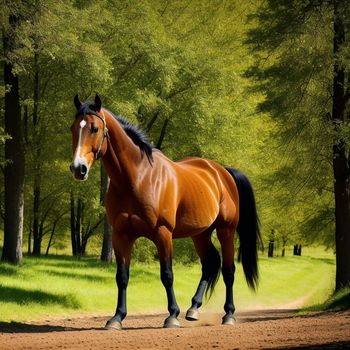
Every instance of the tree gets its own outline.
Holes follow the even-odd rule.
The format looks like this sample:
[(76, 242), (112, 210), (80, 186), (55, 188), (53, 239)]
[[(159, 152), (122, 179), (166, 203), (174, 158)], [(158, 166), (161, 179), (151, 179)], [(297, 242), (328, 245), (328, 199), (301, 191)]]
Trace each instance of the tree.
[[(241, 75), (247, 65), (247, 49), (241, 45), (245, 18), (252, 5), (233, 2), (206, 3), (198, 0), (186, 3), (163, 0), (147, 0), (124, 2), (117, 0), (93, 2), (89, 1), (71, 1), (35, 0), (17, 8), (14, 2), (10, 2), (25, 19), (17, 30), (19, 44), (13, 56), (20, 60), (16, 68), (19, 78), (20, 104), (26, 149), (25, 201), (26, 205), (24, 239), (28, 239), (29, 251), (40, 254), (45, 243), (49, 248), (62, 237), (69, 237), (69, 212), (72, 207), (72, 247), (75, 254), (82, 249), (82, 234), (90, 232), (88, 218), (92, 229), (102, 217), (99, 177), (93, 175), (81, 186), (73, 181), (68, 171), (71, 151), (69, 128), (75, 113), (71, 99), (78, 92), (84, 101), (98, 91), (104, 98), (104, 103), (116, 114), (120, 113), (133, 123), (139, 123), (156, 146), (174, 160), (191, 155), (207, 157), (242, 169), (252, 177), (254, 186), (260, 178), (261, 150), (268, 139), (271, 124), (267, 117), (259, 118), (253, 115), (256, 96), (244, 94), (248, 83)], [(106, 224), (104, 252), (110, 252), (110, 233)], [(188, 252), (194, 248), (190, 240), (181, 245), (182, 250)], [(264, 197), (257, 190), (259, 200)], [(100, 224), (95, 232), (102, 231)], [(0, 130), (1, 140), (4, 133)]]
[(80, 256), (85, 255), (88, 242), (92, 236), (96, 234), (101, 225), (104, 221), (105, 214), (105, 210), (100, 202), (100, 184), (94, 179), (98, 179), (99, 167), (93, 167), (90, 171), (90, 180), (81, 184), (72, 178), (71, 182), (70, 201), (70, 232), (72, 248), (72, 254), (75, 256)]
[[(42, 1), (38, 0), (32, 4), (31, 14), (18, 31), (21, 42), (15, 56), (22, 58), (21, 85), (21, 108), (25, 111), (23, 120), (27, 150), (27, 166), (25, 200), (27, 204), (26, 226), (29, 232), (28, 239), (29, 253), (33, 245), (33, 254), (40, 255), (44, 236), (52, 229), (64, 210), (57, 207), (65, 202), (61, 197), (66, 197), (66, 202), (69, 203), (69, 193), (63, 193), (62, 189), (70, 186), (71, 180), (67, 171), (68, 166), (63, 164), (70, 152), (68, 137), (70, 118), (63, 119), (59, 116), (75, 115), (68, 102), (76, 91), (83, 91), (89, 89), (93, 82), (97, 88), (106, 78), (102, 71), (106, 68), (106, 59), (97, 54), (100, 45), (99, 41), (84, 39), (84, 46), (78, 42), (85, 36), (89, 38), (89, 34), (93, 29), (86, 20), (96, 8), (79, 9), (69, 2)], [(69, 22), (73, 16), (81, 18), (74, 26)], [(86, 86), (82, 89), (80, 79), (86, 74), (83, 82)], [(94, 60), (91, 60), (91, 51), (95, 52)], [(79, 32), (80, 38), (75, 34)], [(64, 127), (66, 132), (62, 133)]]
[[(267, 112), (280, 121), (280, 141), (293, 157), (288, 157), (279, 171), (285, 176), (276, 176), (287, 188), (291, 189), (294, 198), (298, 198), (304, 207), (307, 206), (310, 214), (303, 222), (329, 221), (329, 215), (321, 216), (325, 206), (334, 211), (332, 225), (322, 223), (324, 230), (317, 232), (320, 241), (325, 236), (330, 237), (327, 231), (334, 227), (333, 241), (336, 248), (336, 286), (337, 290), (350, 284), (350, 235), (349, 138), (347, 134), (349, 119), (347, 105), (349, 98), (349, 60), (346, 60), (349, 44), (346, 38), (350, 33), (350, 5), (346, 2), (337, 0), (327, 1), (306, 1), (291, 0), (287, 1), (266, 1), (252, 18), (257, 26), (248, 33), (248, 42), (254, 50), (260, 52), (259, 58), (254, 66), (248, 71), (248, 75), (257, 81), (257, 89), (266, 94), (266, 99), (259, 106), (260, 111)], [(331, 200), (333, 194), (333, 204)]]
[(8, 25), (2, 24), (2, 28), (3, 48), (5, 60), (4, 65), (4, 85), (8, 89), (5, 93), (5, 132), (11, 137), (5, 141), (5, 159), (6, 161), (4, 173), (5, 195), (4, 234), (4, 243), (2, 255), (2, 259), (16, 264), (21, 263), (22, 257), (23, 214), (24, 202), (24, 195), (23, 191), (24, 185), (24, 172), (25, 162), (23, 138), (18, 77), (14, 70), (12, 55), (18, 44), (16, 40), (16, 32), (21, 20), (19, 14), (13, 13), (8, 13)]
[(268, 257), (272, 257), (274, 256), (274, 252), (275, 236), (275, 231), (276, 230), (272, 229), (270, 234), (268, 248)]
[[(350, 158), (349, 147), (343, 137), (334, 139), (333, 152), (334, 196), (335, 194), (335, 231), (336, 253), (336, 290), (350, 285), (350, 258), (349, 254), (350, 248)], [(346, 17), (350, 15), (350, 5), (344, 5), (342, 1), (337, 0), (333, 0), (333, 11), (334, 21), (333, 28), (334, 32), (333, 37), (333, 51), (335, 59), (334, 63), (332, 117), (335, 131), (349, 121), (350, 113), (346, 109), (350, 96), (350, 76), (348, 72), (347, 83), (345, 80), (345, 67), (339, 60), (340, 51), (345, 44), (345, 33), (350, 36), (350, 22), (346, 27)]]
[[(108, 220), (106, 213), (103, 214), (103, 238), (101, 254), (100, 259), (105, 262), (112, 262), (113, 253), (112, 244), (112, 228)], [(100, 177), (101, 181), (100, 190), (100, 200), (101, 206), (105, 206), (105, 197), (108, 189), (109, 183), (109, 179), (101, 161), (100, 168)]]

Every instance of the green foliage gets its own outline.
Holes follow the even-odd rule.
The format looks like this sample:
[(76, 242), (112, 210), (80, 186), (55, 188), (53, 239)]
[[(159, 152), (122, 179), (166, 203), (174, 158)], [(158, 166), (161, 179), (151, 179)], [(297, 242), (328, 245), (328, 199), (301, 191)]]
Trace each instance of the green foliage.
[[(0, 128), (0, 145), (2, 146), (4, 145), (6, 140), (9, 139), (10, 139), (10, 137), (9, 135), (5, 133), (4, 129), (1, 126)], [(6, 164), (6, 161), (2, 155), (1, 154), (0, 161), (0, 165), (2, 166)]]
[[(43, 225), (45, 245), (57, 219), (54, 247), (63, 247), (68, 236), (69, 218), (69, 193), (72, 188), (75, 196), (83, 199), (86, 210), (85, 216), (95, 222), (100, 213), (98, 172), (91, 173), (89, 180), (82, 185), (73, 181), (68, 171), (71, 156), (69, 126), (74, 115), (72, 97), (78, 92), (83, 100), (90, 98), (96, 92), (102, 95), (104, 105), (117, 114), (122, 114), (133, 122), (138, 122), (150, 136), (151, 140), (173, 159), (194, 155), (212, 158), (224, 164), (233, 165), (251, 174), (254, 180), (259, 179), (260, 165), (252, 160), (259, 157), (255, 147), (263, 145), (270, 132), (270, 126), (253, 116), (257, 96), (244, 96), (247, 82), (242, 76), (247, 63), (247, 49), (240, 44), (244, 34), (244, 17), (254, 6), (220, 2), (215, 5), (196, 1), (185, 6), (181, 2), (151, 1), (124, 2), (115, 0), (97, 2), (46, 1), (6, 3), (1, 21), (1, 26), (7, 26), (7, 16), (11, 13), (19, 14), (24, 18), (16, 33), (20, 44), (11, 58), (20, 82), (21, 102), (27, 151), (26, 159), (25, 222), (25, 242), (32, 228), (34, 217), (34, 184), (40, 182), (39, 220)], [(192, 262), (195, 258), (192, 242), (177, 242), (180, 257)], [(138, 260), (147, 261), (154, 255), (150, 245), (143, 243), (136, 246), (134, 253)]]
[[(97, 92), (102, 96), (104, 105), (115, 113), (123, 115), (132, 122), (139, 124), (166, 155), (175, 160), (187, 156), (206, 157), (241, 170), (250, 177), (255, 191), (265, 244), (272, 229), (276, 229), (279, 245), (319, 241), (328, 246), (333, 246), (334, 217), (333, 190), (330, 149), (334, 138), (348, 139), (349, 124), (340, 124), (335, 132), (329, 119), (332, 77), (332, 15), (328, 2), (279, 1), (255, 2), (190, 2), (157, 0), (127, 1), (16, 1), (5, 1), (0, 25), (6, 29), (9, 13), (20, 14), (24, 19), (15, 34), (20, 44), (10, 58), (19, 77), (23, 123), (26, 137), (25, 244), (33, 225), (34, 182), (40, 180), (39, 216), (44, 229), (43, 248), (58, 219), (52, 248), (59, 252), (69, 252), (69, 220), (70, 190), (85, 203), (85, 217), (96, 223), (104, 209), (100, 205), (98, 164), (94, 166), (88, 180), (81, 184), (73, 180), (68, 170), (71, 159), (71, 139), (69, 128), (75, 113), (72, 98), (78, 92), (82, 100), (89, 99)], [(197, 260), (191, 240), (179, 240), (174, 243), (175, 258), (187, 263)], [(152, 243), (142, 239), (134, 247), (133, 258), (144, 263), (153, 261), (156, 253)], [(345, 45), (337, 59), (349, 70), (349, 47)], [(97, 254), (102, 235), (99, 229), (88, 250)], [(4, 131), (0, 128), (1, 155), (3, 151)], [(0, 97), (9, 88), (0, 85)], [(0, 155), (0, 164), (6, 161)], [(38, 93), (35, 97), (36, 78)], [(4, 107), (0, 99), (0, 111)]]
[[(297, 234), (305, 242), (321, 242), (329, 246), (334, 246), (334, 183), (332, 169), (333, 145), (343, 140), (348, 148), (349, 139), (348, 126), (346, 121), (335, 126), (331, 119), (332, 107), (333, 69), (338, 59), (349, 71), (347, 56), (349, 41), (343, 45), (341, 55), (334, 57), (333, 46), (333, 31), (334, 3), (326, 1), (300, 1), (296, 0), (280, 1), (267, 1), (250, 16), (252, 27), (248, 32), (246, 41), (255, 57), (255, 62), (244, 74), (254, 82), (251, 91), (262, 93), (267, 97), (258, 104), (258, 111), (271, 116), (275, 125), (275, 129), (272, 134), (273, 140), (270, 144), (272, 152), (270, 156), (277, 164), (273, 167), (269, 167), (269, 172), (262, 179), (265, 186), (272, 188), (272, 201), (271, 212), (280, 212), (274, 223), (268, 218), (268, 224), (275, 227), (286, 226), (290, 222), (288, 230)], [(349, 5), (344, 2), (339, 2), (341, 16), (344, 16), (345, 25), (350, 29), (348, 19)]]
[(185, 238), (187, 239), (178, 239), (173, 241), (174, 247), (174, 261), (176, 262), (180, 262), (183, 264), (191, 264), (196, 262), (199, 263), (199, 259), (198, 256), (195, 251), (192, 240), (189, 238)]
[(137, 262), (150, 264), (155, 261), (157, 257), (157, 251), (155, 246), (154, 243), (149, 240), (145, 238), (141, 237), (134, 243), (132, 254), (132, 259)]

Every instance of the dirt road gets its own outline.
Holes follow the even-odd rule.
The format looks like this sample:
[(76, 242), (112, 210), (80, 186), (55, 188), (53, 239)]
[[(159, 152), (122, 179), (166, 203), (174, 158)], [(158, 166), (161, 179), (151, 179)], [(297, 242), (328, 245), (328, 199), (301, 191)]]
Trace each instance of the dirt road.
[(236, 314), (237, 322), (234, 326), (220, 326), (220, 314), (202, 314), (202, 320), (197, 322), (189, 322), (180, 317), (182, 327), (177, 329), (161, 329), (165, 315), (129, 315), (124, 323), (123, 331), (109, 331), (101, 329), (108, 317), (91, 317), (71, 318), (22, 324), (16, 323), (0, 323), (0, 349), (92, 349), (216, 349), (252, 349), (271, 348), (278, 349), (283, 348), (314, 349), (350, 349), (350, 311), (333, 313), (319, 313), (306, 316), (298, 317), (290, 310), (267, 310), (241, 313)]

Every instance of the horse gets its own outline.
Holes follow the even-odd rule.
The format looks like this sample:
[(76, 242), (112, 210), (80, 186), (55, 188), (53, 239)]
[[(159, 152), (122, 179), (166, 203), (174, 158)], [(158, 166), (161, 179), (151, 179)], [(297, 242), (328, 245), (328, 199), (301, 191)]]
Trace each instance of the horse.
[[(117, 305), (114, 316), (106, 322), (106, 329), (122, 329), (122, 322), (127, 314), (126, 300), (132, 247), (136, 239), (142, 236), (151, 240), (156, 246), (160, 262), (160, 279), (166, 291), (169, 315), (164, 322), (164, 328), (180, 327), (178, 317), (180, 310), (175, 297), (173, 286), (172, 258), (173, 254), (173, 239), (191, 237), (202, 266), (202, 273), (198, 286), (186, 315), (187, 320), (196, 321), (200, 316), (198, 310), (202, 304), (204, 292), (211, 294), (218, 280), (221, 270), (226, 288), (226, 295), (222, 325), (232, 325), (235, 321), (234, 314), (233, 289), (235, 269), (234, 256), (234, 235), (237, 229), (240, 242), (238, 260), (242, 262), (245, 277), (249, 287), (255, 291), (258, 283), (258, 244), (261, 238), (253, 189), (247, 177), (241, 172), (230, 167), (224, 167), (211, 160), (197, 157), (190, 157), (175, 162), (166, 157), (161, 151), (154, 148), (141, 130), (122, 117), (118, 117), (102, 106), (101, 98), (96, 94), (94, 101), (81, 102), (77, 94), (73, 99), (77, 111), (71, 128), (72, 136), (73, 160), (69, 168), (77, 180), (86, 180), (90, 169), (96, 160), (101, 158), (110, 180), (110, 184), (105, 200), (105, 204), (108, 220), (112, 227), (112, 243), (117, 265), (116, 282), (118, 290)], [(215, 229), (221, 246), (222, 266), (220, 255), (212, 242), (211, 237)]]

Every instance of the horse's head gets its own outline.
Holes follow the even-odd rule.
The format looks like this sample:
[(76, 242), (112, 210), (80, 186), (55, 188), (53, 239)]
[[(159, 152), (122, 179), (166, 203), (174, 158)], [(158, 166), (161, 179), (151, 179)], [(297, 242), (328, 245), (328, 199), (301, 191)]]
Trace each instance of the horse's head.
[(75, 120), (71, 127), (73, 152), (74, 156), (71, 164), (70, 169), (76, 179), (81, 180), (87, 179), (89, 170), (93, 163), (100, 155), (104, 155), (107, 149), (107, 144), (106, 135), (107, 131), (106, 124), (103, 112), (101, 109), (102, 104), (100, 97), (96, 94), (94, 102), (89, 101), (81, 103), (77, 94), (74, 99), (74, 103), (77, 109)]

